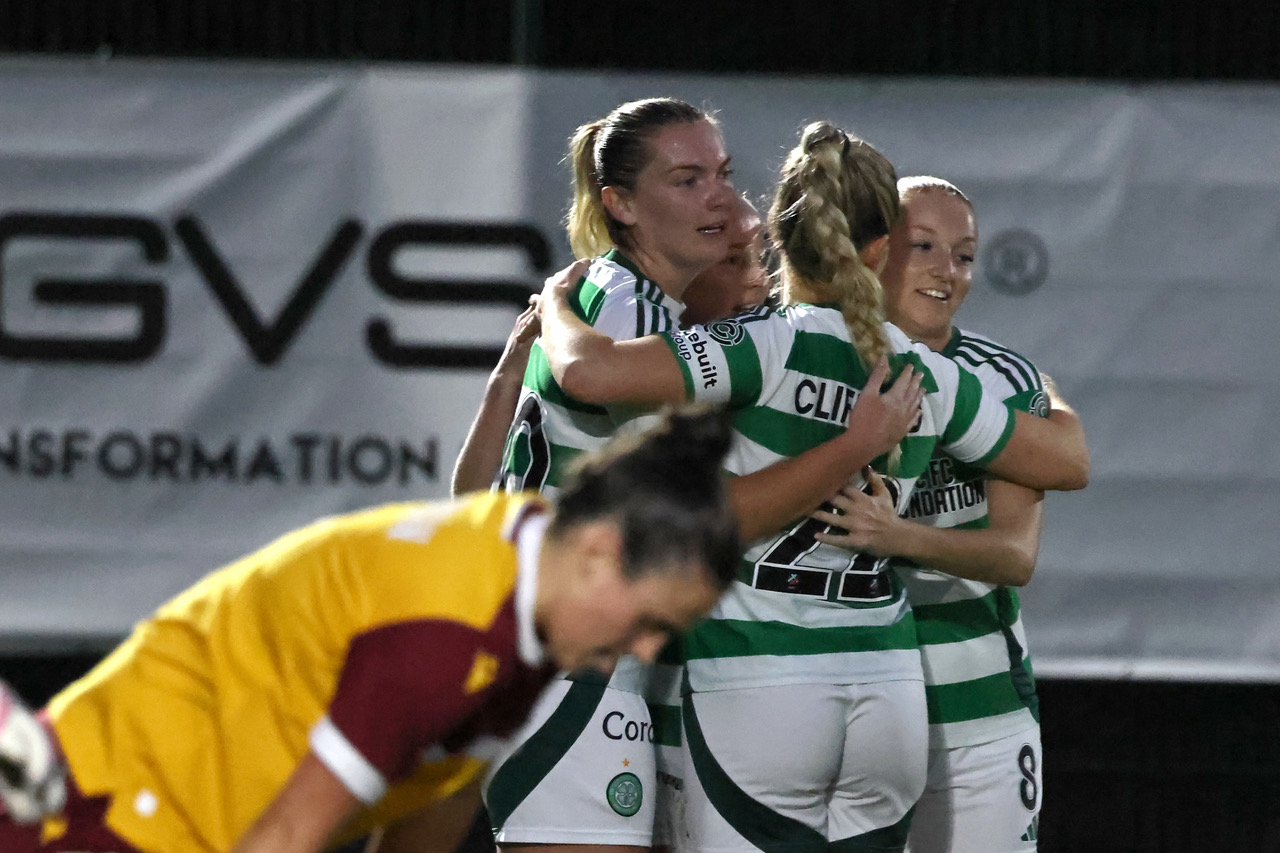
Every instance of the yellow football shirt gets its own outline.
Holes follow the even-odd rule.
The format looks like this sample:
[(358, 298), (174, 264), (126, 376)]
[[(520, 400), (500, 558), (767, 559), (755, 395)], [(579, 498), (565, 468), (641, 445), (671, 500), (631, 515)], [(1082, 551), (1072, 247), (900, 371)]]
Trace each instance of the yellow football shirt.
[(112, 830), (144, 851), (227, 851), (269, 803), (310, 748), (361, 801), (397, 812), (377, 816), (386, 821), (449, 795), (471, 781), (484, 765), (464, 753), (466, 742), (482, 734), (505, 734), (516, 725), (550, 673), (531, 638), (530, 613), (516, 605), (517, 576), (536, 572), (535, 560), (517, 559), (517, 530), (543, 509), (535, 497), (484, 494), (454, 502), (397, 504), (318, 521), (206, 577), (160, 609), (95, 669), (54, 698), (48, 707), (75, 781), (86, 795), (111, 797), (105, 820)]

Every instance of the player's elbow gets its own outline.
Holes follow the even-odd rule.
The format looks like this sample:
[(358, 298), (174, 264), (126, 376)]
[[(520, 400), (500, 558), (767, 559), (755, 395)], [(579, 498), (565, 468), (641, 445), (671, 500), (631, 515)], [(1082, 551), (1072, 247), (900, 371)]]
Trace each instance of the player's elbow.
[(1022, 587), (1027, 585), (1033, 576), (1036, 560), (1036, 554), (1028, 553), (1021, 549), (1017, 549), (1007, 564), (1005, 576), (1001, 582), (1007, 586)]
[(1036, 466), (1040, 469), (1038, 475), (1027, 478), (1021, 484), (1044, 491), (1074, 491), (1084, 489), (1089, 483), (1090, 466), (1087, 453), (1083, 454), (1073, 453), (1066, 454), (1056, 453), (1051, 455), (1051, 463)]
[(1088, 486), (1090, 474), (1090, 462), (1087, 452), (1074, 457), (1065, 468), (1062, 484), (1058, 486), (1058, 490), (1067, 491), (1082, 490)]
[(1081, 490), (1087, 487), (1089, 483), (1089, 469), (1087, 465), (1085, 465), (1078, 477), (1073, 482), (1072, 486), (1069, 490)]
[(1049, 415), (1049, 421), (1056, 425), (1059, 437), (1055, 444), (1054, 457), (1060, 461), (1056, 464), (1058, 480), (1051, 488), (1065, 491), (1080, 490), (1088, 485), (1091, 465), (1090, 456), (1083, 429), (1078, 418), (1074, 413), (1055, 410)]

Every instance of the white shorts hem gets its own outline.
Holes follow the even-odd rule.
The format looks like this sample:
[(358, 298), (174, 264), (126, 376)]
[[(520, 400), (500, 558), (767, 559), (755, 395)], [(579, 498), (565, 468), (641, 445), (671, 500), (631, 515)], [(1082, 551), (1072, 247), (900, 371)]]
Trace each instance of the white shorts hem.
[(497, 844), (579, 844), (636, 846), (648, 848), (652, 845), (651, 833), (611, 833), (598, 830), (569, 830), (562, 828), (530, 829), (525, 827), (521, 827), (514, 831), (506, 830), (500, 831), (495, 839)]

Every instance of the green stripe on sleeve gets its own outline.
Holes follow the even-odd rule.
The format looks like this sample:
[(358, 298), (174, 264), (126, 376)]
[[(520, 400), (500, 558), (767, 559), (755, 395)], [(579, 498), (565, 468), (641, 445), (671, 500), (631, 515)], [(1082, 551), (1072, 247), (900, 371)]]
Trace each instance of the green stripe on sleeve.
[(695, 392), (692, 375), (688, 362), (681, 356), (676, 343), (670, 332), (664, 332), (658, 336), (666, 343), (682, 373), (685, 386), (685, 400), (693, 401)]
[(545, 354), (540, 345), (536, 344), (531, 349), (528, 365), (525, 373), (524, 384), (537, 392), (544, 402), (550, 403), (571, 411), (607, 417), (608, 411), (601, 407), (582, 402), (566, 394), (555, 381)]
[(594, 325), (598, 317), (606, 297), (605, 291), (584, 277), (580, 283), (575, 297), (570, 304), (576, 314), (590, 325)]
[(1004, 450), (1013, 434), (1016, 424), (1016, 416), (1013, 410), (1008, 410), (1008, 418), (1004, 430), (989, 452), (977, 460), (973, 464), (984, 468)]
[(1005, 405), (1018, 411), (1022, 411), (1034, 414), (1031, 405), (1034, 400), (1043, 393), (1035, 388), (1015, 393), (1004, 400)]
[(953, 414), (940, 437), (940, 444), (948, 445), (959, 441), (970, 428), (979, 411), (980, 402), (984, 392), (981, 384), (977, 377), (963, 368), (958, 368), (958, 383)]
[(751, 335), (743, 325), (734, 323), (746, 333), (738, 343), (721, 347), (728, 367), (730, 382), (730, 396), (728, 404), (731, 409), (742, 409), (755, 403), (760, 399), (763, 387), (763, 378), (759, 354)]

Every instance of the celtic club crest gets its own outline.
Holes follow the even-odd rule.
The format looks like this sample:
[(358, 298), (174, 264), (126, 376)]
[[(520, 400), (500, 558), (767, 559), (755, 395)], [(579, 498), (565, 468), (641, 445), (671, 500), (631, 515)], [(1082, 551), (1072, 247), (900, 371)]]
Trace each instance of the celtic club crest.
[(640, 810), (643, 798), (642, 782), (635, 774), (628, 772), (617, 774), (609, 783), (606, 789), (606, 796), (609, 804), (615, 812), (625, 817), (633, 816)]

